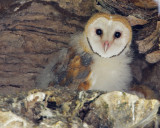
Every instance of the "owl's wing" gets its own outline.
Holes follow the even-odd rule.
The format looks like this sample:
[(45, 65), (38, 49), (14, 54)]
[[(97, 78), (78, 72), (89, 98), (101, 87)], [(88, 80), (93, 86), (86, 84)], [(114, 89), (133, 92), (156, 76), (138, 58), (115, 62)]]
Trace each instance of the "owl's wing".
[(67, 67), (67, 64), (69, 60), (68, 51), (68, 49), (67, 48), (63, 48), (63, 49), (55, 53), (52, 59), (42, 70), (43, 71), (39, 72), (39, 76), (38, 74), (35, 81), (36, 86), (39, 88), (47, 88), (48, 86), (49, 85), (55, 83), (53, 84), (57, 84), (58, 82), (57, 76), (58, 72), (61, 72), (66, 71)]
[(68, 64), (67, 70), (64, 72), (60, 73), (59, 77), (59, 81), (58, 81), (61, 86), (67, 86), (73, 89), (88, 90), (90, 86), (90, 83), (88, 79), (90, 75), (91, 71), (90, 65), (92, 64), (92, 60), (91, 56), (87, 53), (83, 53), (82, 55), (73, 55), (73, 54), (69, 57), (71, 58)]

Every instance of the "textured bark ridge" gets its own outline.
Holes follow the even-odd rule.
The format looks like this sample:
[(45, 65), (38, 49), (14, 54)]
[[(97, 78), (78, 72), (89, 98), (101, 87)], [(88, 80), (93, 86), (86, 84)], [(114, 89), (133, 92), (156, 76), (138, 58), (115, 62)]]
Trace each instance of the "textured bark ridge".
[(132, 64), (135, 81), (136, 84), (143, 84), (150, 87), (158, 92), (160, 89), (160, 75), (158, 75), (160, 71), (160, 49), (159, 38), (160, 26), (156, 3), (152, 0), (143, 1), (139, 0), (127, 0), (123, 1), (119, 0), (78, 0), (74, 1), (70, 0), (66, 1), (60, 0), (16, 0), (14, 1), (10, 0), (0, 1), (0, 73), (0, 93), (2, 94), (15, 93), (21, 91), (28, 90), (36, 86), (36, 80), (46, 67), (52, 67), (52, 65), (47, 65), (52, 61), (67, 64), (69, 58), (65, 56), (63, 60), (58, 57), (65, 48), (65, 54), (68, 54), (69, 43), (70, 35), (83, 30), (84, 25), (91, 15), (97, 12), (106, 12), (125, 16), (131, 23), (133, 30), (133, 49), (135, 54), (134, 59)]
[(72, 2), (68, 2), (50, 1), (35, 1), (25, 0), (23, 1), (5, 1), (0, 3), (1, 7), (0, 30), (1, 39), (0, 37), (0, 92), (2, 93), (10, 90), (10, 92), (14, 93), (18, 91), (29, 89), (35, 86), (35, 80), (40, 71), (54, 58), (56, 60), (58, 52), (64, 48), (68, 48), (68, 43), (70, 38), (70, 34), (74, 33), (77, 31), (82, 30), (84, 24), (86, 20), (87, 15), (90, 15), (89, 12), (84, 12), (84, 9), (80, 8), (76, 8), (81, 4), (90, 11), (88, 7), (92, 7), (92, 2), (77, 2), (76, 4), (72, 4)]

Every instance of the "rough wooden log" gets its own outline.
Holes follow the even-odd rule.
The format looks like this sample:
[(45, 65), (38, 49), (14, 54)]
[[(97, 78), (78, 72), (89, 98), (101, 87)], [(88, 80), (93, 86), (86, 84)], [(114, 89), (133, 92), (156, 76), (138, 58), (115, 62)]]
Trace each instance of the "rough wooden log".
[[(12, 2), (8, 1), (1, 3), (1, 14), (2, 12), (0, 23), (0, 36), (1, 34), (0, 43), (0, 78), (0, 91), (3, 92), (10, 90), (10, 92), (14, 92), (14, 89), (19, 91), (29, 89), (35, 86), (35, 81), (36, 77), (48, 62), (49, 63), (52, 58), (56, 58), (55, 53), (64, 48), (68, 47), (67, 43), (69, 42), (70, 34), (74, 33), (77, 31), (82, 30), (84, 22), (86, 21), (87, 13), (85, 13), (79, 9), (72, 7), (77, 6), (81, 4), (87, 7), (90, 5), (91, 1), (85, 3), (79, 2), (75, 4), (65, 2), (53, 1), (34, 1), (27, 0), (22, 2), (20, 1), (16, 1)], [(84, 14), (86, 16), (80, 16)], [(76, 11), (78, 14), (77, 16)], [(89, 7), (88, 10), (89, 13)]]
[[(4, 1), (0, 1), (0, 62), (0, 93), (13, 93), (18, 92), (24, 90), (28, 90), (35, 87), (35, 82), (37, 77), (40, 73), (50, 61), (57, 58), (57, 54), (63, 49), (69, 47), (68, 44), (70, 38), (70, 34), (72, 34), (78, 31), (82, 31), (85, 23), (92, 14), (96, 12), (106, 12), (125, 16), (129, 20), (132, 25), (133, 29), (133, 48), (136, 54), (134, 58), (135, 58), (132, 66), (135, 79), (139, 83), (144, 83), (145, 75), (144, 69), (149, 70), (151, 66), (160, 65), (159, 38), (159, 22), (157, 22), (159, 19), (157, 11), (157, 5), (154, 3), (153, 5), (153, 0), (148, 0), (147, 2), (139, 0), (134, 1), (132, 0), (124, 0), (126, 1), (118, 0), (90, 0), (86, 1), (82, 0), (78, 0), (74, 1), (70, 0), (66, 1), (60, 0), (17, 0), (14, 1), (8, 0)], [(155, 88), (159, 90), (160, 83), (158, 79), (156, 79), (156, 84)], [(158, 78), (157, 74), (149, 74), (151, 81), (155, 76)], [(152, 86), (153, 83), (147, 82), (147, 85)], [(159, 66), (155, 66), (156, 70), (159, 71)], [(145, 68), (140, 65), (145, 62)], [(141, 78), (138, 78), (139, 73), (141, 74)], [(63, 60), (63, 64), (67, 60)], [(147, 4), (147, 7), (143, 6)], [(151, 64), (148, 63), (155, 63)]]

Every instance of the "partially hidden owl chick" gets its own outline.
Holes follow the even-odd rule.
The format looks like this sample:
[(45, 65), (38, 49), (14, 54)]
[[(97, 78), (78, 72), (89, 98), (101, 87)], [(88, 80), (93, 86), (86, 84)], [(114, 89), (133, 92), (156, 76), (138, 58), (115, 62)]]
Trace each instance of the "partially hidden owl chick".
[(158, 15), (160, 15), (160, 0), (153, 0), (157, 3), (158, 9)]
[[(73, 49), (77, 52), (77, 55), (71, 60), (67, 70), (67, 74), (65, 79), (61, 82), (62, 84), (71, 83), (78, 83), (78, 89), (83, 90), (92, 90), (113, 91), (120, 91), (127, 90), (132, 77), (129, 64), (133, 58), (127, 54), (131, 51), (130, 47), (132, 39), (132, 30), (130, 25), (128, 21), (123, 17), (118, 15), (114, 15), (103, 13), (97, 13), (90, 18), (85, 27), (84, 32), (76, 35), (72, 38), (71, 45)], [(73, 80), (77, 78), (79, 80)]]

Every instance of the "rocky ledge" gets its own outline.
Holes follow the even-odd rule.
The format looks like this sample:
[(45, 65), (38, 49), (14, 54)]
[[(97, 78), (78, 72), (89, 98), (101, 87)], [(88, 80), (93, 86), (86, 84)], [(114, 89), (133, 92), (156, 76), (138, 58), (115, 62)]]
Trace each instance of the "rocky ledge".
[(16, 95), (10, 95), (6, 97), (0, 96), (0, 127), (3, 128), (65, 128), (136, 128), (140, 127), (149, 128), (153, 127), (158, 128), (159, 126), (159, 110), (160, 102), (154, 99), (150, 100), (147, 100), (143, 98), (139, 98), (138, 96), (122, 92), (117, 91), (108, 93), (104, 92), (92, 91), (75, 91), (65, 88), (55, 87), (57, 88), (51, 88), (44, 90), (38, 90), (38, 89), (30, 91), (27, 93), (23, 93)]

